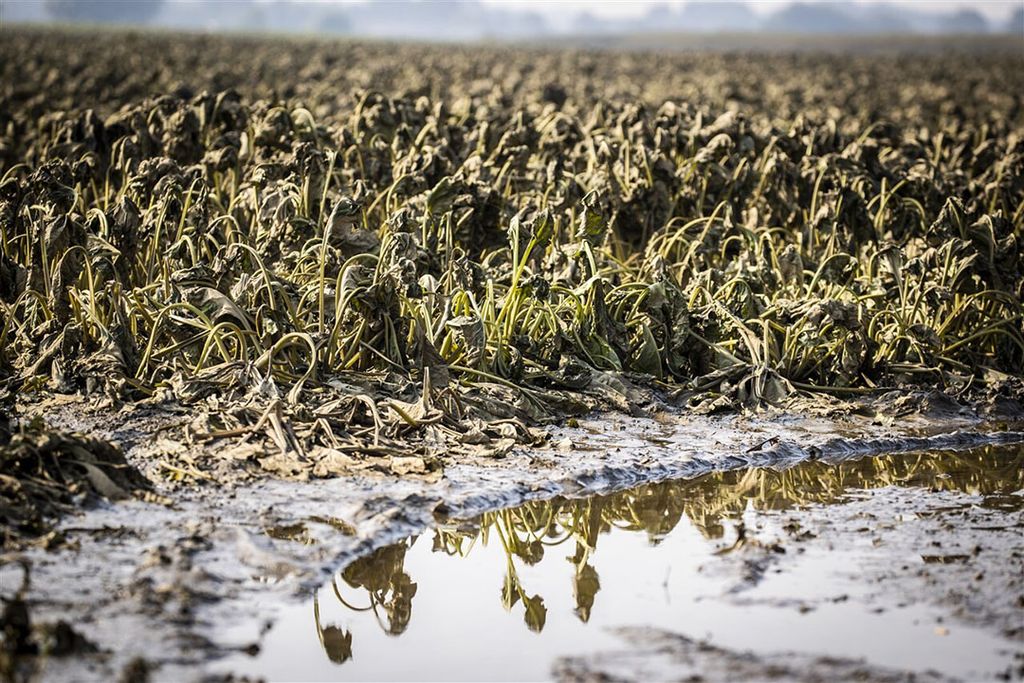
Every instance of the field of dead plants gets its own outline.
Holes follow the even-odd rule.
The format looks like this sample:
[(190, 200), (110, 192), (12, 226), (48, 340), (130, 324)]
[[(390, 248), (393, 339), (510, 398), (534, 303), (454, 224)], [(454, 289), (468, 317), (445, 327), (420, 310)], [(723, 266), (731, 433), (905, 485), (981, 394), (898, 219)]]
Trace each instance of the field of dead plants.
[[(177, 404), (195, 416), (180, 438), (199, 445), (248, 443), (248, 460), (282, 475), (330, 476), (365, 460), (386, 459), (393, 471), (427, 472), (434, 454), (495, 453), (542, 438), (535, 425), (600, 407), (636, 412), (639, 392), (692, 412), (751, 410), (817, 396), (845, 398), (901, 387), (938, 388), (961, 399), (1019, 399), (1024, 345), (1022, 330), (1024, 195), (1024, 84), (1017, 50), (956, 54), (647, 54), (409, 46), (146, 35), (110, 35), (11, 30), (0, 44), (0, 385), (4, 402), (4, 536), (35, 530), (71, 485), (108, 494), (132, 487), (116, 453), (17, 419), (17, 405), (73, 394), (110, 408)], [(163, 462), (156, 473), (173, 479), (210, 478), (200, 461)]]
[[(584, 417), (595, 410), (630, 415), (669, 433), (657, 454), (729, 448), (768, 463), (787, 448), (770, 429), (784, 419), (858, 416), (897, 435), (922, 395), (941, 418), (989, 414), (1019, 425), (1024, 387), (1024, 74), (1020, 44), (915, 45), (912, 51), (645, 52), (405, 45), (158, 34), (64, 32), (4, 27), (0, 52), (0, 540), (35, 557), (40, 595), (25, 603), (5, 584), (0, 676), (15, 676), (17, 657), (46, 650), (94, 652), (68, 624), (43, 637), (29, 627), (29, 605), (116, 624), (128, 612), (150, 619), (137, 647), (160, 665), (192, 664), (225, 651), (194, 635), (197, 604), (243, 595), (244, 580), (191, 571), (220, 546), (219, 516), (229, 512), (258, 532), (256, 501), (219, 493), (221, 485), (286, 480), (316, 498), (308, 480), (371, 474), (389, 482), (437, 483), (451, 465), (498, 463), (547, 448), (545, 458), (516, 460), (509, 472), (565, 468), (583, 446), (627, 452), (631, 435), (611, 437)], [(160, 522), (138, 516), (119, 539), (107, 524), (79, 535), (53, 526), (62, 515), (97, 499), (133, 499)], [(756, 443), (715, 429), (686, 438), (665, 424), (699, 415), (751, 417)], [(443, 497), (402, 500), (404, 531), (413, 515), (451, 513)], [(321, 516), (342, 538), (335, 557), (351, 551), (354, 525)], [(100, 657), (108, 675), (131, 653), (122, 643)], [(2, 555), (0, 569), (23, 564), (29, 593), (28, 559)], [(189, 509), (187, 535), (165, 539)], [(163, 629), (185, 629), (172, 654)], [(128, 661), (124, 676), (143, 681), (147, 670)], [(861, 452), (909, 448), (888, 440)], [(215, 500), (218, 521), (199, 521)], [(477, 481), (462, 471), (460, 496)], [(61, 600), (62, 585), (82, 592)], [(278, 501), (302, 502), (278, 489)]]
[[(88, 35), (19, 31), (3, 36), (0, 104), (0, 378), (6, 409), (56, 394), (83, 394), (114, 409), (133, 404), (178, 403), (198, 416), (185, 436), (202, 442), (243, 437), (264, 446), (261, 463), (270, 471), (331, 475), (359, 458), (413, 457), (398, 467), (428, 471), (432, 452), (499, 451), (539, 437), (534, 424), (599, 407), (633, 411), (637, 384), (690, 412), (747, 410), (821, 393), (845, 397), (904, 385), (938, 387), (953, 395), (1019, 397), (1024, 341), (1022, 326), (1024, 195), (1024, 79), (1011, 54), (822, 55), (660, 54), (534, 51), (118, 35), (99, 41)], [(24, 484), (4, 483), (4, 500), (16, 509), (78, 479), (93, 489), (118, 457), (91, 456), (88, 472), (43, 455), (83, 450), (38, 426), (17, 426), (3, 466)], [(167, 465), (166, 476), (204, 476), (192, 465)]]

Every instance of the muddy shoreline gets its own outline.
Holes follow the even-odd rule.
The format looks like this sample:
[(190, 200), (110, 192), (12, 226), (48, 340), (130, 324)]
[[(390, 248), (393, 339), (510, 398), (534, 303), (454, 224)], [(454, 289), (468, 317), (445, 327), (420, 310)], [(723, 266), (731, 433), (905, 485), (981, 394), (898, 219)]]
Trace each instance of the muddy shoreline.
[[(254, 480), (252, 469), (228, 457), (218, 473), (235, 472), (224, 484), (158, 482), (155, 490), (168, 504), (135, 500), (102, 504), (60, 522), (52, 533), (4, 557), (2, 575), (6, 598), (15, 593), (22, 561), (30, 567), (25, 601), (35, 623), (52, 623), (62, 618), (97, 649), (23, 664), (47, 681), (81, 676), (109, 678), (145, 661), (155, 680), (195, 679), (221, 673), (215, 665), (236, 652), (258, 652), (261, 628), (225, 629), (226, 624), (274, 624), (275, 611), (266, 604), (287, 605), (309, 593), (334, 571), (376, 549), (446, 521), (463, 519), (533, 500), (606, 494), (653, 482), (699, 476), (718, 471), (790, 467), (809, 460), (833, 463), (876, 455), (1023, 442), (1024, 432), (1011, 412), (994, 419), (964, 408), (953, 411), (933, 399), (916, 402), (918, 409), (895, 420), (859, 415), (816, 417), (786, 413), (700, 417), (665, 410), (644, 418), (605, 413), (580, 420), (573, 426), (549, 427), (545, 446), (513, 449), (502, 457), (443, 463), (443, 471), (393, 476), (369, 470), (334, 479), (301, 481), (264, 476)], [(153, 442), (173, 434), (174, 415), (128, 413), (121, 421), (108, 413), (64, 410), (47, 416), (56, 428), (87, 429), (123, 444), (127, 459), (149, 475), (154, 468)], [(216, 457), (231, 447), (226, 441), (220, 451), (204, 444), (206, 458)], [(293, 542), (297, 523), (310, 542)]]

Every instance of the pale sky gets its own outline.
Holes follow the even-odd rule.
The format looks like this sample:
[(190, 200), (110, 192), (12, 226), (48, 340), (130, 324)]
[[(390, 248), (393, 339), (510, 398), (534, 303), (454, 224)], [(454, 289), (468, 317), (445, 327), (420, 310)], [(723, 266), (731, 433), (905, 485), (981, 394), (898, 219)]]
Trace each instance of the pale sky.
[[(642, 0), (636, 1), (614, 0), (481, 0), (487, 4), (533, 10), (543, 15), (554, 23), (561, 17), (586, 11), (598, 16), (623, 17), (642, 15), (651, 5), (666, 4), (676, 6), (685, 4), (685, 0)], [(973, 2), (965, 0), (855, 0), (860, 4), (885, 2), (891, 5), (913, 7), (920, 10), (935, 11), (975, 8), (990, 20), (1006, 21), (1014, 10), (1024, 4), (1024, 0), (990, 0)], [(751, 0), (746, 3), (757, 13), (765, 14), (781, 6), (791, 4), (792, 0)], [(826, 3), (830, 0), (800, 0), (804, 2)]]

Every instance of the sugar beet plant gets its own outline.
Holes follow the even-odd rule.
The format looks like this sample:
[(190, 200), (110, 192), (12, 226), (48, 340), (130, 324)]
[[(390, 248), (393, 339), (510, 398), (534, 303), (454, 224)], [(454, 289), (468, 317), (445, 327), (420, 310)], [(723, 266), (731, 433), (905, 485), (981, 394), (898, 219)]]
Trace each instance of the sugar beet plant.
[[(579, 97), (557, 85), (504, 92), (496, 55), (480, 54), (495, 76), (456, 97), (361, 89), (333, 108), (282, 98), (249, 99), (230, 89), (143, 97), (117, 106), (78, 94), (44, 114), (45, 101), (8, 92), (0, 108), (0, 312), (0, 368), (8, 393), (84, 392), (122, 401), (197, 403), (212, 411), (201, 439), (265, 431), (283, 453), (386, 454), (412, 449), (496, 448), (532, 437), (521, 421), (594, 405), (594, 396), (628, 408), (625, 377), (661, 388), (670, 399), (695, 410), (754, 407), (812, 391), (848, 395), (911, 383), (962, 391), (1020, 374), (1023, 359), (1021, 230), (1024, 226), (1024, 139), (1019, 102), (994, 114), (936, 105), (927, 110), (927, 127), (860, 112), (777, 117), (759, 107), (625, 98), (594, 80)], [(525, 69), (533, 59), (566, 59), (525, 52), (502, 54)], [(993, 61), (993, 72), (1011, 80), (1012, 57)], [(811, 87), (793, 77), (791, 101)], [(320, 55), (345, 47), (304, 46)], [(650, 57), (652, 78), (666, 67)], [(46, 34), (18, 37), (32, 46)]]

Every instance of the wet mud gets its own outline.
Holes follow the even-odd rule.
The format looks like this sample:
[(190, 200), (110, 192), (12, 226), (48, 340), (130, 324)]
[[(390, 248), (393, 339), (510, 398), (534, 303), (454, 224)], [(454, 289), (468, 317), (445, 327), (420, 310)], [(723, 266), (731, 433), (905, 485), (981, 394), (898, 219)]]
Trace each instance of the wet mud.
[[(917, 591), (925, 602), (941, 605), (949, 616), (1019, 643), (1010, 596), (1020, 593), (1011, 553), (1019, 553), (1021, 456), (1015, 446), (1024, 438), (1013, 421), (984, 419), (977, 414), (918, 411), (894, 421), (854, 413), (820, 418), (780, 414), (757, 416), (684, 416), (666, 411), (644, 419), (609, 413), (549, 430), (546, 448), (516, 448), (501, 457), (445, 463), (442, 475), (388, 475), (366, 470), (341, 479), (309, 481), (244, 476), (245, 468), (225, 467), (225, 472), (243, 472), (218, 484), (202, 481), (157, 485), (162, 502), (134, 498), (91, 506), (86, 512), (65, 517), (50, 533), (5, 554), (0, 572), (5, 599), (21, 597), (34, 625), (52, 625), (63, 619), (95, 647), (72, 655), (19, 658), (18, 676), (29, 679), (107, 678), (143, 670), (154, 680), (189, 680), (238, 672), (267, 673), (260, 652), (270, 652), (266, 638), (297, 604), (306, 616), (308, 598), (337, 570), (440, 525), (474, 528), (476, 515), (552, 500), (584, 500), (666, 480), (665, 486), (700, 486), (704, 497), (678, 494), (679, 501), (693, 501), (686, 519), (707, 518), (717, 543), (736, 545), (736, 523), (727, 520), (742, 510), (751, 489), (764, 488), (769, 515), (792, 514), (791, 525), (774, 539), (760, 539), (754, 522), (743, 527), (743, 553), (723, 552), (705, 569), (738, 604), (759, 598), (749, 590), (801, 552), (774, 549), (813, 543), (843, 547), (847, 537), (882, 539), (878, 546), (898, 548), (926, 537), (943, 545), (923, 549), (904, 572), (893, 558), (881, 557), (874, 569), (875, 606), (890, 605)], [(123, 427), (107, 414), (102, 425), (89, 424), (89, 411), (68, 411), (68, 428), (92, 428), (125, 441), (124, 457), (143, 471), (152, 466), (153, 431), (165, 430), (166, 420), (155, 415)], [(934, 455), (938, 448), (954, 453), (984, 445), (998, 455), (972, 461), (974, 481), (950, 478)], [(786, 481), (785, 475), (808, 467), (841, 475)], [(552, 656), (541, 678), (556, 670), (571, 678), (568, 661)], [(711, 504), (705, 498), (745, 491), (733, 501)], [(743, 477), (782, 477), (756, 486)], [(917, 518), (916, 527), (894, 520), (893, 514)], [(770, 609), (801, 610), (772, 598)], [(22, 566), (28, 566), (29, 583), (20, 591)], [(212, 448), (202, 457), (231, 459)], [(800, 605), (815, 609), (812, 599), (802, 596)], [(850, 491), (869, 491), (861, 502)], [(990, 544), (992, 553), (973, 552)], [(701, 632), (679, 636), (701, 639)]]
[(267, 675), (272, 680), (460, 679), (541, 680), (854, 680), (879, 681), (1015, 680), (1024, 675), (1020, 562), (1024, 554), (1024, 450), (1016, 445), (859, 458), (830, 463), (806, 462), (781, 471), (761, 469), (712, 473), (696, 479), (647, 485), (608, 496), (549, 500), (447, 524), (379, 549), (339, 570), (306, 604), (285, 608), (278, 623), (261, 636), (262, 652), (229, 658), (219, 666)]

